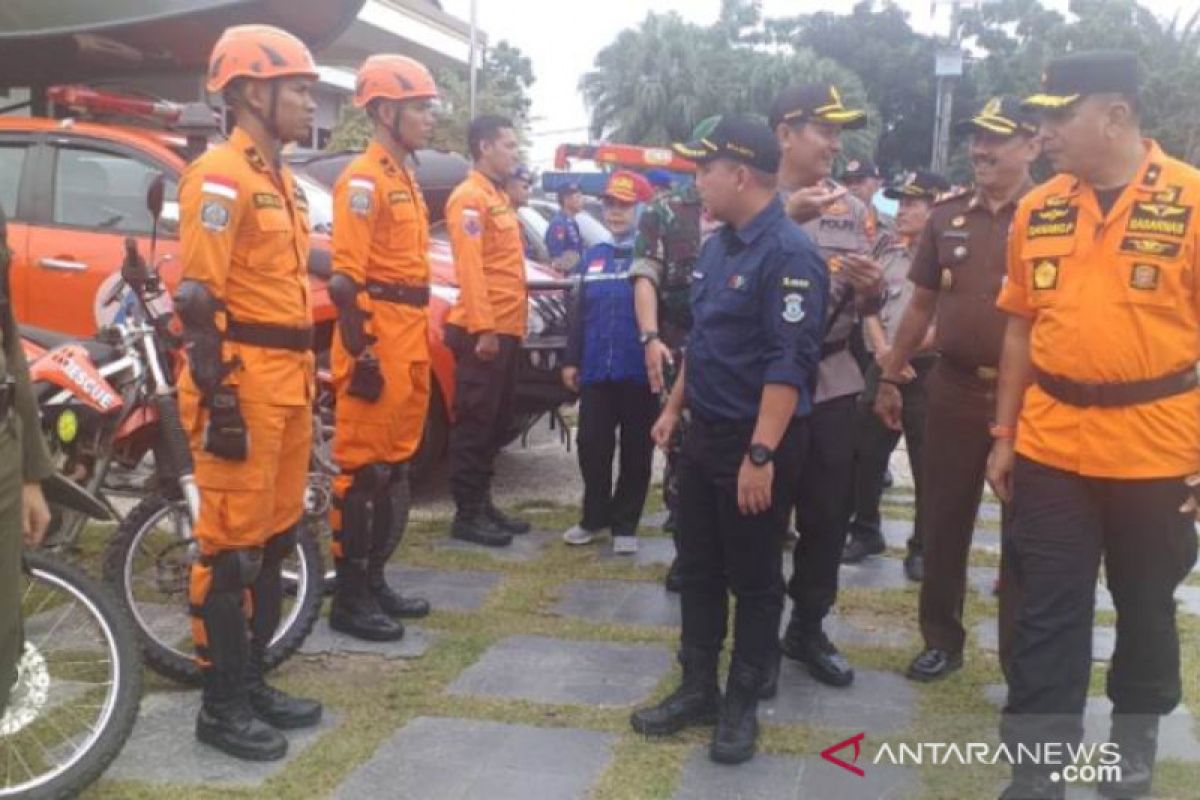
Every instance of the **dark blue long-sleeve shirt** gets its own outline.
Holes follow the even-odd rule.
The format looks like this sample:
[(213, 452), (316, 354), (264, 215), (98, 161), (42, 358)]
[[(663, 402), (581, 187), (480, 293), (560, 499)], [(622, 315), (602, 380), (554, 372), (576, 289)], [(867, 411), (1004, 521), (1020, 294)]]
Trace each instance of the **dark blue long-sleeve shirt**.
[(811, 239), (787, 217), (777, 197), (768, 206), (738, 231), (727, 225), (707, 240), (692, 271), (691, 304), (694, 322), (686, 353), (686, 402), (694, 414), (707, 421), (744, 421), (757, 419), (764, 385), (773, 383), (793, 386), (800, 392), (795, 416), (811, 413), (830, 281), (826, 266)]

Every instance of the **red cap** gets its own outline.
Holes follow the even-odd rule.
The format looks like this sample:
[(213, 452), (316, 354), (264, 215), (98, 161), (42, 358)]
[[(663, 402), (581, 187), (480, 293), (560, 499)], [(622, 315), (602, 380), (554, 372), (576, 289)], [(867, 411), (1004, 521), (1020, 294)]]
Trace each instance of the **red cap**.
[(654, 194), (653, 188), (647, 179), (641, 174), (627, 170), (621, 170), (612, 174), (604, 191), (604, 195), (625, 203), (646, 202), (652, 198)]

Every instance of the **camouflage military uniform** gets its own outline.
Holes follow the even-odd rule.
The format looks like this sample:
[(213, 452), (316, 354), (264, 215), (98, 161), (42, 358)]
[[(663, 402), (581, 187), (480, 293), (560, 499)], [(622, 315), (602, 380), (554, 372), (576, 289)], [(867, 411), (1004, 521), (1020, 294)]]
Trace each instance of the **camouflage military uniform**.
[[(642, 213), (635, 242), (634, 259), (630, 273), (632, 279), (644, 276), (656, 286), (660, 299), (659, 332), (663, 342), (670, 348), (676, 365), (681, 364), (682, 350), (692, 323), (689, 300), (691, 272), (701, 246), (701, 202), (694, 186), (688, 184), (651, 203)], [(678, 494), (675, 477), (677, 457), (686, 427), (686, 420), (680, 426), (667, 453), (667, 463), (663, 479), (663, 498), (668, 510), (668, 523), (664, 526), (677, 536), (674, 525)], [(676, 374), (673, 369), (666, 377), (662, 398), (664, 403)]]

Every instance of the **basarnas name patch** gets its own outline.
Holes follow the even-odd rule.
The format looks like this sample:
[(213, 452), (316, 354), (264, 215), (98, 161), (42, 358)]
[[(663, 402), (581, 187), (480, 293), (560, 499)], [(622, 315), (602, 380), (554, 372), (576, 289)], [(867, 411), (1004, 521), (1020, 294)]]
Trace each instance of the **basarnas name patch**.
[(1190, 207), (1171, 203), (1149, 202), (1139, 202), (1134, 204), (1126, 229), (1128, 233), (1148, 233), (1181, 238), (1186, 235), (1192, 211)]

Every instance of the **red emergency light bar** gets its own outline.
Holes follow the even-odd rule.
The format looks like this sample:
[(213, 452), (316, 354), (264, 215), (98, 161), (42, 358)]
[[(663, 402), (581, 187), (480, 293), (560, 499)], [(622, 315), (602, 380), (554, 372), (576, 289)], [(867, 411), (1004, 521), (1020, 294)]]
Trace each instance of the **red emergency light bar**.
[(562, 144), (555, 151), (555, 169), (560, 171), (568, 169), (570, 159), (591, 160), (599, 164), (640, 169), (662, 168), (673, 172), (690, 173), (695, 172), (695, 164), (676, 155), (671, 149), (618, 144), (578, 145)]
[(169, 124), (179, 121), (183, 106), (175, 103), (101, 91), (78, 85), (56, 85), (47, 89), (47, 98), (52, 103), (84, 114), (116, 114), (154, 118)]

